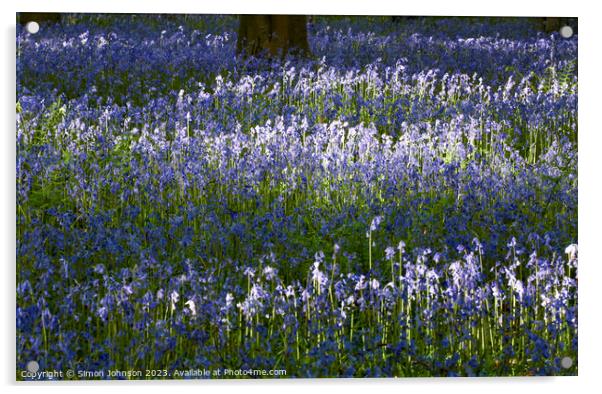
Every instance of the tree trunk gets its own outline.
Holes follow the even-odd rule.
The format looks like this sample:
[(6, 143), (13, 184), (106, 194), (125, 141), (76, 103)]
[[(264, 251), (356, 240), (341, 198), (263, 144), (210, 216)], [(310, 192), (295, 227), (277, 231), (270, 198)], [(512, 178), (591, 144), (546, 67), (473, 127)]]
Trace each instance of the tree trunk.
[(307, 35), (307, 17), (303, 15), (241, 15), (240, 20), (237, 45), (237, 53), (253, 56), (264, 54), (284, 57), (287, 53), (292, 51), (306, 55), (310, 53)]

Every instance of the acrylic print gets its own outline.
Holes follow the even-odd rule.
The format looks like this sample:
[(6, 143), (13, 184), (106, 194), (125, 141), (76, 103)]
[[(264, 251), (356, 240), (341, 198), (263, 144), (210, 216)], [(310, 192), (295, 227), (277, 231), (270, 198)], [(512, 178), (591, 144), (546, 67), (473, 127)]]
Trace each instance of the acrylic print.
[(569, 18), (488, 18), (370, 16), (35, 14), (17, 14), (16, 189), (16, 380), (301, 378), (577, 375), (577, 303), (578, 264), (577, 213), (577, 20)]

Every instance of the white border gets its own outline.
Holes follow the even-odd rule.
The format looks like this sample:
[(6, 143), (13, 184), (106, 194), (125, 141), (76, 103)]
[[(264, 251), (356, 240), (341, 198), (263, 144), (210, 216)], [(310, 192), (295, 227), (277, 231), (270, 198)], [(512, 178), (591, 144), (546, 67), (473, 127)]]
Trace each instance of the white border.
[[(251, 392), (304, 393), (308, 391), (337, 389), (352, 392), (381, 391), (394, 391), (400, 393), (439, 392), (445, 393), (498, 392), (508, 393), (533, 391), (551, 393), (589, 392), (600, 385), (597, 379), (601, 357), (600, 341), (601, 331), (599, 279), (602, 275), (598, 235), (602, 234), (600, 208), (601, 133), (600, 118), (602, 102), (600, 80), (600, 41), (601, 15), (590, 2), (564, 1), (528, 2), (524, 0), (484, 1), (452, 0), (427, 1), (345, 0), (306, 0), (294, 2), (267, 0), (224, 0), (209, 2), (198, 0), (143, 0), (113, 0), (91, 1), (63, 0), (52, 3), (47, 0), (22, 0), (15, 4), (2, 3), (3, 46), (5, 55), (1, 64), (5, 94), (1, 96), (3, 127), (1, 132), (2, 168), (1, 174), (3, 218), (1, 242), (3, 260), (2, 291), (2, 313), (0, 313), (3, 351), (0, 357), (0, 385), (4, 386), (5, 392), (70, 392), (79, 391), (94, 392), (143, 390), (152, 393), (163, 393), (167, 390), (193, 392)], [(137, 382), (133, 383), (108, 382), (27, 384), (14, 384), (15, 334), (15, 196), (14, 108), (15, 98), (15, 11), (194, 13), (267, 13), (445, 15), (532, 16), (579, 16), (579, 241), (580, 263), (579, 302), (579, 378), (552, 378), (412, 379), (392, 380), (388, 379), (252, 381)]]
[(576, 2), (570, 2), (553, 0), (543, 3), (514, 0), (508, 0), (497, 2), (486, 2), (473, 0), (433, 1), (397, 1), (375, 0), (364, 1), (354, 0), (311, 0), (293, 1), (271, 0), (227, 0), (211, 2), (191, 0), (187, 1), (179, 0), (170, 1), (160, 0), (132, 0), (128, 1), (118, 0), (89, 1), (85, 2), (74, 0), (63, 0), (51, 4), (46, 0), (24, 0), (16, 7), (21, 11), (52, 11), (71, 12), (83, 10), (90, 12), (118, 12), (183, 13), (282, 13), (382, 15), (394, 14), (407, 15), (419, 15), (500, 16), (575, 16), (578, 11)]

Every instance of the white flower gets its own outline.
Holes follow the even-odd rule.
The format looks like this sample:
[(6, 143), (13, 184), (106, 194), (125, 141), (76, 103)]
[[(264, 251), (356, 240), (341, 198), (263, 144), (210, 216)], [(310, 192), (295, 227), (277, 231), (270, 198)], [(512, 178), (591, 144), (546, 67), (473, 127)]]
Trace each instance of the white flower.
[(494, 297), (494, 298), (498, 299), (498, 300), (502, 298), (502, 294), (497, 284), (495, 282), (491, 287), (492, 293)]
[(232, 293), (227, 293), (226, 296), (225, 301), (226, 299), (226, 307), (230, 307), (232, 305), (232, 301), (234, 300)]
[(88, 41), (89, 33), (88, 31), (85, 32), (79, 35), (79, 38), (82, 45), (86, 45), (87, 41)]
[(524, 293), (524, 288), (523, 284), (521, 280), (516, 280), (513, 284), (513, 288), (518, 295), (520, 300), (522, 300)]
[(295, 295), (295, 293), (294, 288), (290, 285), (289, 284), (285, 290), (285, 295), (288, 297), (294, 297)]
[(179, 300), (179, 294), (175, 290), (170, 293), (171, 310), (174, 311), (175, 309), (175, 305)]
[(578, 249), (578, 245), (576, 244), (571, 244), (565, 248), (565, 253), (570, 256), (569, 257), (570, 261), (573, 261), (577, 259)]
[[(344, 309), (344, 302), (341, 302), (340, 312), (341, 318), (342, 320), (346, 319), (347, 316)], [(340, 327), (343, 324), (339, 324)]]
[(353, 305), (355, 302), (355, 297), (352, 295), (351, 295), (344, 301), (348, 304), (346, 305)]
[(397, 247), (401, 254), (403, 254), (405, 249), (406, 244), (405, 243), (403, 240), (399, 242), (398, 247)]
[(190, 310), (192, 316), (196, 316), (196, 308), (195, 304), (193, 300), (188, 300), (185, 304)]
[(263, 271), (265, 277), (268, 281), (273, 279), (276, 277), (277, 273), (277, 269), (274, 268), (269, 266), (266, 266)]
[(371, 282), (371, 286), (373, 290), (375, 290), (379, 289), (380, 285), (379, 281), (376, 279), (372, 279)]
[(108, 44), (108, 42), (105, 38), (101, 36), (98, 40), (97, 46), (98, 48), (102, 48)]
[(328, 279), (326, 275), (321, 271), (319, 269), (319, 262), (315, 261), (313, 265), (314, 267), (312, 270), (312, 279), (316, 285), (320, 288), (324, 287), (328, 283)]

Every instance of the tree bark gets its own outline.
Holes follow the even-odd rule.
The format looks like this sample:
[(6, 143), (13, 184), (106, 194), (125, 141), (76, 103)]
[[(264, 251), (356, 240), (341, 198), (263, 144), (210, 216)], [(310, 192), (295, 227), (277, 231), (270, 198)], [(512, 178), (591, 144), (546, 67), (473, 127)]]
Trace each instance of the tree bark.
[(301, 15), (241, 15), (240, 20), (237, 44), (237, 53), (252, 56), (264, 55), (284, 57), (288, 52), (295, 52), (299, 54), (307, 55), (310, 53), (307, 35), (307, 16)]

